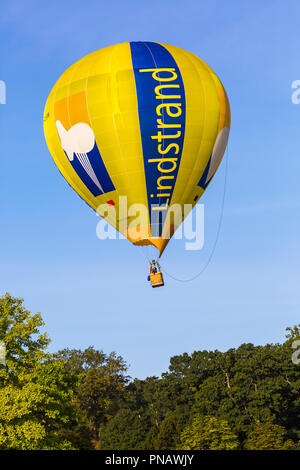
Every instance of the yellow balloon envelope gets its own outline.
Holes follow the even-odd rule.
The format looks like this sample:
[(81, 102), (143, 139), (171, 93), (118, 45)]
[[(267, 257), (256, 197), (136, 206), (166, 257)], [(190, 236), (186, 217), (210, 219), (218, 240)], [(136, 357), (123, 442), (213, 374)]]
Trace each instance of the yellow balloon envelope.
[(44, 128), (47, 144), (55, 162), (63, 176), (74, 189), (87, 203), (133, 243), (137, 245), (154, 245), (162, 253), (172, 236), (187, 214), (198, 201), (213, 177), (222, 159), (227, 143), (230, 125), (230, 108), (226, 93), (219, 79), (209, 66), (198, 57), (178, 47), (152, 42), (132, 42), (119, 44), (101, 49), (84, 57), (65, 71), (53, 88), (46, 103), (44, 118)]

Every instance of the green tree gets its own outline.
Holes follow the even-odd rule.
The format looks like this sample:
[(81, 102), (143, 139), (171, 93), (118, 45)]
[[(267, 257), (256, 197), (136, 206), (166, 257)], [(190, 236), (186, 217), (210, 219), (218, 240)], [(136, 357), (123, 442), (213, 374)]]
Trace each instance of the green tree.
[(291, 440), (286, 438), (286, 430), (281, 426), (275, 424), (269, 419), (262, 423), (258, 423), (253, 431), (250, 433), (248, 438), (245, 443), (245, 448), (249, 450), (288, 450), (295, 449), (295, 443)]
[(125, 386), (128, 381), (128, 377), (124, 374), (127, 370), (127, 365), (120, 355), (119, 357), (113, 352), (108, 355), (91, 347), (83, 351), (66, 349), (58, 352), (55, 357), (65, 362), (68, 366), (71, 373), (76, 375), (77, 379), (77, 385), (74, 396), (74, 404), (77, 410), (76, 417), (76, 425), (73, 429), (76, 433), (79, 428), (84, 429), (86, 433), (90, 433), (94, 449), (99, 449), (100, 445), (100, 428), (113, 416), (117, 413), (121, 397), (125, 392)]
[(172, 413), (166, 416), (166, 417), (162, 422), (159, 428), (159, 432), (154, 440), (154, 450), (169, 450), (176, 449), (177, 443), (179, 439), (180, 433), (180, 427), (178, 423), (178, 419), (176, 415)]
[(46, 349), (50, 341), (46, 333), (40, 333), (39, 328), (45, 326), (40, 313), (33, 314), (23, 307), (23, 298), (15, 298), (7, 293), (0, 298), (0, 340), (5, 344), (6, 354), (6, 367), (0, 365), (0, 386), (10, 383), (20, 384), (23, 380), (27, 381), (26, 374), (32, 370), (42, 359), (48, 357)]
[(33, 315), (23, 307), (22, 299), (17, 299), (5, 294), (0, 300), (0, 340), (4, 342), (6, 347), (6, 365), (0, 364), (0, 449), (63, 449), (71, 447), (70, 441), (59, 439), (58, 434), (59, 426), (64, 425), (72, 416), (74, 410), (70, 404), (72, 397), (72, 391), (73, 381), (64, 364), (60, 361), (53, 362), (45, 350), (49, 342), (46, 334), (40, 334), (39, 329), (43, 324), (40, 313)]
[(239, 446), (239, 442), (237, 436), (233, 434), (227, 422), (223, 420), (218, 420), (217, 418), (210, 416), (196, 416), (193, 420), (192, 424), (186, 427), (182, 432), (180, 436), (180, 442), (179, 449), (186, 450), (236, 450)]
[(299, 366), (292, 363), (291, 356), (292, 352), (291, 345), (287, 342), (282, 345), (278, 344), (270, 344), (263, 346), (256, 346), (249, 344), (242, 345), (237, 349), (231, 349), (223, 353), (216, 351), (212, 353), (209, 361), (204, 366), (207, 376), (202, 382), (198, 384), (193, 411), (202, 415), (212, 415), (228, 421), (234, 433), (238, 435), (241, 441), (245, 440), (257, 422), (262, 422), (272, 417), (281, 425), (295, 434), (299, 428), (299, 420), (300, 404), (298, 399), (300, 388)]
[(106, 426), (102, 429), (101, 436), (101, 449), (110, 450), (139, 450), (144, 449), (144, 443), (151, 426), (149, 418), (143, 414), (142, 415), (136, 410), (133, 411), (128, 409), (121, 409), (114, 417), (109, 420)]
[(0, 401), (0, 448), (7, 449), (35, 450), (44, 449), (68, 449), (72, 448), (71, 442), (66, 439), (61, 439), (59, 435), (59, 429), (67, 423), (74, 415), (74, 410), (71, 404), (72, 396), (72, 381), (69, 377), (63, 363), (56, 361), (52, 363), (44, 363), (36, 366), (27, 377), (28, 381), (19, 386), (11, 384), (1, 388)]

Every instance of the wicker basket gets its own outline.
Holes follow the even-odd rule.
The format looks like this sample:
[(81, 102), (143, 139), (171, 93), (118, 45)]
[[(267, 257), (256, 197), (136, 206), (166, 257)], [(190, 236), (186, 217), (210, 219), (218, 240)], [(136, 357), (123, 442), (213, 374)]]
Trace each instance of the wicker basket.
[(158, 273), (154, 273), (150, 274), (150, 278), (151, 286), (154, 287), (164, 286), (164, 282), (163, 277), (161, 272), (156, 272)]

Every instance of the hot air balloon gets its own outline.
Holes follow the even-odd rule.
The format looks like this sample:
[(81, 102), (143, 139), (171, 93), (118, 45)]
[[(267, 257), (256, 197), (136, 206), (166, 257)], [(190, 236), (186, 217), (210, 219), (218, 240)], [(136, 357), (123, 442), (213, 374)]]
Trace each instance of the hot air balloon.
[[(171, 238), (187, 214), (181, 210), (185, 204), (192, 208), (197, 203), (212, 179), (224, 155), (230, 128), (230, 108), (228, 99), (221, 81), (208, 65), (197, 56), (178, 47), (152, 42), (131, 42), (110, 46), (96, 51), (84, 57), (67, 69), (55, 84), (49, 95), (44, 111), (44, 128), (47, 145), (58, 168), (69, 184), (88, 204), (134, 244), (140, 246), (150, 245), (156, 247), (161, 256)], [(163, 285), (162, 273), (159, 267), (153, 274), (151, 262), (149, 276), (153, 287)], [(127, 209), (132, 206), (145, 209), (142, 218)], [(156, 284), (150, 277), (156, 274)], [(116, 216), (112, 215), (110, 208), (114, 209)], [(125, 199), (127, 211), (123, 207)]]

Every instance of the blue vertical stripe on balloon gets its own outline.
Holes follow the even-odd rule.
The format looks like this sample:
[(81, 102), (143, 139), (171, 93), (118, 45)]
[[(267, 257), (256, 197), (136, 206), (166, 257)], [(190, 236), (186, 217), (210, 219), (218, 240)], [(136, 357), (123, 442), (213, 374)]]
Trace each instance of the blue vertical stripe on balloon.
[(210, 156), (209, 160), (205, 169), (198, 183), (198, 187), (199, 186), (205, 190), (211, 180), (212, 177), (207, 181), (206, 182), (208, 174), (211, 162), (211, 160), (212, 156)]
[(93, 195), (95, 197), (108, 192), (115, 190), (115, 188), (105, 166), (96, 143), (95, 142), (94, 148), (90, 152), (86, 154), (88, 159), (99, 182), (103, 190), (103, 193), (101, 190), (94, 182), (88, 174), (80, 162), (74, 153), (74, 159), (70, 162), (73, 168), (81, 180)]
[[(168, 185), (173, 189), (168, 189), (168, 193), (170, 193), (169, 204), (170, 205), (177, 177), (181, 159), (185, 130), (186, 107), (184, 86), (181, 74), (176, 62), (171, 54), (166, 48), (159, 44), (150, 42), (131, 42), (130, 45), (137, 95), (139, 120), (144, 162), (145, 176), (147, 192), (149, 215), (151, 223), (151, 236), (161, 236), (164, 222), (168, 210), (153, 210), (155, 207), (164, 206), (160, 197), (157, 197), (157, 179), (163, 174), (157, 169), (157, 164), (148, 162), (149, 159), (168, 157), (177, 157), (177, 165), (176, 169), (172, 174), (175, 178), (168, 181)], [(158, 105), (164, 102), (164, 99), (156, 99), (155, 87), (161, 85), (165, 85), (173, 83), (166, 81), (159, 82), (154, 80), (151, 72), (140, 72), (140, 69), (152, 69), (155, 68), (170, 68), (175, 69), (177, 77), (174, 83), (179, 85), (179, 88), (162, 89), (164, 95), (171, 94), (181, 95), (180, 99), (170, 99), (167, 103), (180, 102), (182, 111), (181, 115), (175, 118), (170, 117), (165, 111), (165, 108), (162, 109), (162, 116), (157, 116), (156, 109)], [(169, 139), (163, 140), (162, 144), (164, 149), (171, 143), (175, 143), (179, 145), (179, 152), (174, 156), (174, 149), (165, 155), (158, 154), (158, 140), (150, 137), (157, 135), (159, 130), (166, 135), (172, 135), (179, 130), (181, 131), (180, 137), (173, 140)], [(161, 118), (163, 123), (168, 124), (174, 124), (176, 119), (176, 124), (180, 124), (180, 128), (158, 129), (157, 118)], [(164, 78), (164, 71), (158, 72), (158, 77)], [(155, 222), (157, 213), (160, 213), (160, 220)]]

